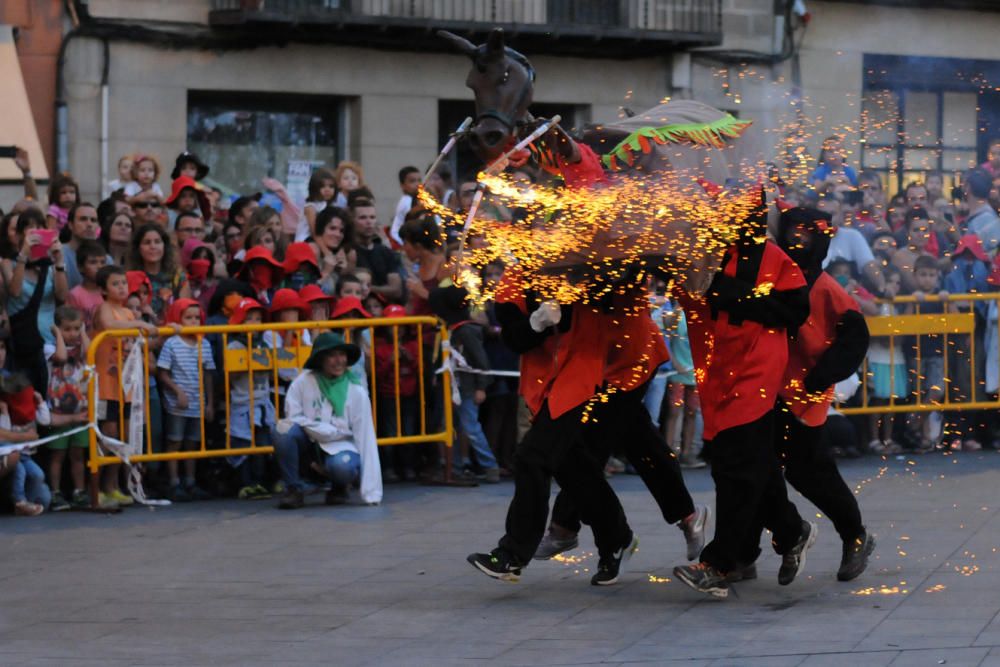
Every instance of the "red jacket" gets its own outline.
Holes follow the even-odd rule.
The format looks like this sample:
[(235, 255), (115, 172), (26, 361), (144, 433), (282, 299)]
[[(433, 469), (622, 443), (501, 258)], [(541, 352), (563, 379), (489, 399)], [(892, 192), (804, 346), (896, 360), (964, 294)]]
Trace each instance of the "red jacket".
[[(783, 380), (788, 358), (787, 327), (783, 324), (766, 325), (745, 315), (737, 325), (730, 322), (730, 312), (722, 310), (714, 315), (707, 298), (695, 298), (678, 288), (678, 296), (687, 316), (689, 335), (704, 420), (704, 439), (711, 440), (721, 431), (753, 422), (774, 408)], [(759, 300), (761, 309), (778, 294), (804, 291), (806, 284), (801, 272), (792, 260), (772, 242), (767, 241), (760, 256), (753, 285), (756, 296), (747, 300), (749, 309), (755, 308), (754, 302)], [(738, 264), (745, 269), (734, 245), (726, 252), (727, 258), (723, 274), (730, 278), (736, 278)], [(796, 325), (804, 319), (804, 314), (791, 324)]]

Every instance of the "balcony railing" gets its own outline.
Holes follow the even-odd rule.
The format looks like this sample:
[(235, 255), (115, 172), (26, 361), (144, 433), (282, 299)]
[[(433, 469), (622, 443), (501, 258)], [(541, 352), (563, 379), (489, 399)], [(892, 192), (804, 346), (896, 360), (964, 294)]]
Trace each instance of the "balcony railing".
[[(672, 47), (689, 47), (721, 44), (721, 0), (212, 0), (211, 24), (217, 28), (294, 26), (297, 32), (320, 26), (338, 29), (338, 42), (345, 32), (371, 42), (373, 32), (378, 46), (378, 32), (389, 41), (408, 31), (421, 31), (426, 35), (435, 28), (458, 30), (470, 36), (482, 35), (495, 26), (505, 27), (517, 40), (530, 41), (535, 51), (626, 50), (635, 56)], [(603, 47), (593, 47), (597, 42), (604, 42)]]

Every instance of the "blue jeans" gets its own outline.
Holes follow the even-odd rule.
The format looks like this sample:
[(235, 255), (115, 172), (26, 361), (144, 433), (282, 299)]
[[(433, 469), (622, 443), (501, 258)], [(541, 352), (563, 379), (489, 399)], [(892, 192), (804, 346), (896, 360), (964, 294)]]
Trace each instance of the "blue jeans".
[(30, 457), (22, 452), (20, 459), (12, 474), (11, 487), (11, 498), (14, 503), (25, 501), (36, 503), (48, 508), (51, 501), (51, 492), (46, 483), (43, 471)]
[(645, 406), (651, 417), (653, 423), (659, 430), (661, 409), (667, 386), (667, 377), (657, 377), (659, 370), (650, 380), (646, 393), (643, 400)]
[[(287, 434), (278, 434), (275, 446), (275, 456), (278, 462), (283, 482), (288, 490), (301, 491), (305, 488), (299, 473), (299, 463), (302, 456), (307, 456), (316, 446), (299, 425), (293, 425)], [(359, 454), (350, 450), (331, 455), (319, 451), (326, 476), (332, 480), (334, 490), (343, 491), (360, 479), (361, 463)]]
[[(455, 406), (455, 412), (460, 430), (466, 434), (469, 442), (470, 450), (474, 452), (478, 463), (483, 469), (496, 468), (498, 465), (481, 425), (479, 421), (479, 407), (474, 401), (472, 396), (463, 396), (461, 405)], [(469, 464), (469, 459), (461, 460), (460, 449), (456, 447), (454, 452), (453, 461), (456, 465), (460, 466)]]

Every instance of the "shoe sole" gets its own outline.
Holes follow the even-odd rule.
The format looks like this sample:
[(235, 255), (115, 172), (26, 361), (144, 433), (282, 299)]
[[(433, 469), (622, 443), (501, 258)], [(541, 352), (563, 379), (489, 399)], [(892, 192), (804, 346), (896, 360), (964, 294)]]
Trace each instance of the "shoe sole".
[(701, 548), (698, 549), (698, 552), (693, 555), (691, 551), (688, 551), (686, 555), (689, 562), (695, 561), (699, 556), (706, 542), (705, 537), (705, 533), (707, 530), (708, 523), (711, 518), (711, 507), (707, 506), (704, 506), (705, 512), (701, 527), (702, 538), (701, 541)]
[(534, 560), (550, 560), (556, 556), (579, 547), (579, 543), (578, 539), (563, 547), (545, 554), (536, 552), (536, 553), (533, 557)]
[(837, 580), (843, 582), (851, 581), (859, 576), (867, 569), (868, 562), (876, 546), (876, 541), (874, 536), (869, 535), (867, 539), (867, 545), (864, 552), (864, 559), (860, 568), (855, 572), (843, 575), (838, 571)]
[(675, 568), (673, 571), (678, 580), (697, 592), (705, 594), (717, 599), (727, 599), (729, 592), (729, 587), (719, 587), (715, 586), (708, 588), (701, 588), (693, 581), (686, 576), (681, 568)]
[(488, 569), (474, 559), (468, 559), (468, 561), (479, 571), (494, 579), (511, 583), (518, 583), (521, 575), (513, 573), (499, 573)]
[(818, 534), (818, 525), (814, 522), (808, 522), (810, 533), (799, 555), (799, 561), (795, 573), (789, 581), (785, 583), (779, 581), (779, 585), (790, 585), (803, 572), (806, 561), (806, 555), (809, 550), (816, 542)]
[(627, 550), (623, 553), (622, 558), (619, 564), (618, 573), (615, 578), (605, 581), (595, 581), (592, 579), (591, 584), (599, 586), (607, 586), (616, 584), (627, 569), (626, 566), (631, 557), (637, 552), (639, 545), (639, 538), (633, 534), (633, 538)]

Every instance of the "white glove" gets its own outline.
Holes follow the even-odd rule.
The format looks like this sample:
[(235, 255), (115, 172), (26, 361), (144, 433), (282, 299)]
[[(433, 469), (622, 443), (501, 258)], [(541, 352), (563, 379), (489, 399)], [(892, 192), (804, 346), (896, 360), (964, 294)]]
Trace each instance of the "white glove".
[(531, 314), (529, 318), (529, 322), (532, 329), (539, 333), (545, 331), (548, 327), (558, 325), (561, 320), (561, 310), (559, 304), (553, 301), (546, 301), (541, 304), (538, 309)]

